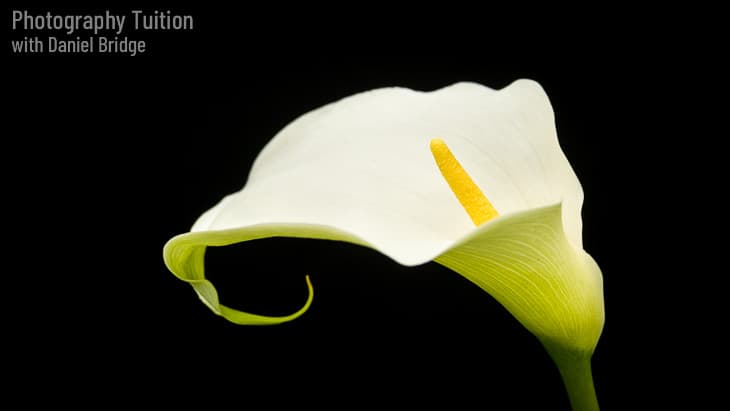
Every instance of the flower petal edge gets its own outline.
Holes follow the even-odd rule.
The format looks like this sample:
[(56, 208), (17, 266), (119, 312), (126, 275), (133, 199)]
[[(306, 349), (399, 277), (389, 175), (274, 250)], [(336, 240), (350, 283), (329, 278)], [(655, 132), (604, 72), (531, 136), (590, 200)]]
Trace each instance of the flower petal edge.
[(313, 288), (307, 276), (308, 297), (306, 303), (297, 311), (287, 316), (267, 316), (248, 313), (228, 307), (220, 303), (217, 291), (212, 283), (205, 278), (204, 252), (208, 246), (223, 246), (246, 241), (274, 237), (308, 238), (345, 241), (365, 246), (369, 246), (355, 237), (341, 231), (327, 227), (301, 224), (269, 224), (224, 230), (191, 232), (175, 236), (166, 243), (163, 250), (163, 258), (167, 267), (175, 276), (191, 285), (202, 302), (215, 313), (234, 323), (241, 325), (273, 325), (293, 320), (304, 314), (309, 308), (313, 300)]

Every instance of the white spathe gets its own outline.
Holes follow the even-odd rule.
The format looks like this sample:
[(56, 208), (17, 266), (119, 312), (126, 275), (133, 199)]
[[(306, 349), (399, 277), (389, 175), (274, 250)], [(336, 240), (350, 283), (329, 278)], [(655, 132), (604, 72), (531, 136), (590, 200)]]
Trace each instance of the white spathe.
[[(542, 340), (580, 339), (581, 349), (593, 350), (603, 324), (603, 306), (600, 269), (582, 248), (580, 212), (583, 196), (580, 184), (558, 143), (551, 104), (538, 82), (521, 79), (498, 91), (473, 83), (459, 83), (429, 93), (400, 88), (377, 89), (351, 96), (301, 116), (276, 135), (258, 156), (243, 190), (230, 195), (200, 217), (189, 233), (173, 238), (165, 247), (165, 262), (180, 279), (191, 282), (204, 302), (219, 314), (241, 324), (278, 322), (297, 317), (301, 312), (274, 321), (244, 313), (233, 319), (228, 313), (233, 311), (220, 305), (212, 285), (204, 279), (203, 254), (206, 245), (218, 245), (273, 236), (309, 237), (347, 241), (374, 248), (403, 265), (417, 265), (433, 260), (450, 267), (489, 292)], [(442, 177), (428, 148), (432, 138), (442, 139), (501, 215), (476, 229)], [(478, 244), (490, 248), (479, 252)]]
[(416, 265), (430, 261), (475, 228), (443, 179), (429, 150), (429, 141), (434, 138), (443, 139), (501, 215), (562, 202), (566, 235), (577, 247), (581, 247), (581, 186), (559, 146), (551, 106), (541, 87), (535, 81), (519, 80), (499, 92), (474, 83), (460, 83), (432, 92), (420, 92), (402, 88), (379, 89), (352, 96), (305, 114), (284, 128), (261, 152), (254, 164), (245, 189), (226, 198), (197, 221), (192, 231), (216, 230), (270, 223), (299, 223), (331, 226), (353, 234), (401, 264)]

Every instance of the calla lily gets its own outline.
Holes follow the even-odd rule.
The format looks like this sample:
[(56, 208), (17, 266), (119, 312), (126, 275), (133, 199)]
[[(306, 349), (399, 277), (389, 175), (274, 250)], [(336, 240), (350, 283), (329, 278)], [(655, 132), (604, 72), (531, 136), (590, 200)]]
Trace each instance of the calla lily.
[(429, 93), (400, 88), (383, 88), (355, 95), (300, 116), (275, 136), (257, 157), (243, 190), (225, 197), (196, 221), (190, 232), (173, 237), (164, 248), (164, 262), (177, 277), (191, 284), (202, 301), (214, 312), (237, 324), (272, 324), (292, 320), (305, 312), (312, 300), (312, 287), (307, 278), (310, 295), (302, 310), (285, 317), (270, 317), (241, 312), (222, 305), (212, 284), (204, 278), (204, 254), (207, 247), (278, 236), (339, 240), (375, 249), (403, 265), (412, 266), (434, 261), (456, 271), (493, 296), (543, 343), (561, 371), (574, 409), (597, 409), (589, 362), (605, 322), (600, 268), (582, 248), (580, 212), (583, 198), (581, 186), (558, 143), (551, 104), (542, 88), (534, 81), (519, 80), (499, 91), (472, 83), (459, 83)]

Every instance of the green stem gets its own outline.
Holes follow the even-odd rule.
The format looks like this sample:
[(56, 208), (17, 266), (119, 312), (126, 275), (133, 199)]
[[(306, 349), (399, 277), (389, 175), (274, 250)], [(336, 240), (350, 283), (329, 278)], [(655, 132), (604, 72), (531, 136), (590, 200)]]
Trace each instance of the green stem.
[(598, 411), (599, 407), (594, 387), (591, 366), (591, 353), (587, 353), (568, 351), (561, 348), (550, 347), (546, 346), (547, 349), (557, 366), (561, 375), (566, 389), (568, 393), (571, 405), (573, 411)]

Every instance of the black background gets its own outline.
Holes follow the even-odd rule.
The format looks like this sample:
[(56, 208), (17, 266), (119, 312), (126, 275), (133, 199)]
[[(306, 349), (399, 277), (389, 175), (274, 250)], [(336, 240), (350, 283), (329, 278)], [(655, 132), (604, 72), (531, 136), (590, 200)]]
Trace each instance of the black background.
[[(91, 391), (111, 402), (137, 402), (149, 395), (162, 401), (231, 398), (238, 409), (255, 400), (350, 407), (357, 404), (409, 406), (448, 404), (446, 408), (523, 409), (568, 409), (558, 372), (538, 342), (489, 296), (459, 276), (435, 264), (405, 269), (375, 252), (346, 244), (277, 238), (208, 251), (207, 269), (226, 304), (254, 312), (281, 316), (299, 308), (306, 296), (303, 274), (311, 274), (316, 296), (310, 311), (294, 322), (272, 327), (237, 327), (210, 313), (187, 285), (172, 277), (162, 262), (162, 247), (170, 237), (187, 231), (197, 217), (224, 196), (241, 188), (256, 154), (277, 131), (302, 113), (357, 92), (391, 85), (430, 91), (465, 79), (500, 89), (519, 77), (540, 81), (553, 102), (560, 142), (584, 187), (584, 244), (603, 269), (607, 322), (593, 361), (597, 393), (603, 409), (622, 409), (623, 404), (654, 403), (656, 396), (647, 392), (661, 374), (677, 365), (651, 349), (655, 338), (675, 338), (675, 329), (664, 328), (667, 307), (647, 303), (647, 296), (661, 295), (668, 274), (657, 267), (650, 248), (672, 210), (656, 215), (656, 198), (666, 198), (682, 174), (662, 165), (680, 125), (657, 129), (677, 114), (668, 102), (667, 84), (683, 81), (676, 65), (688, 58), (679, 35), (647, 27), (628, 13), (602, 20), (596, 12), (558, 20), (537, 14), (535, 19), (496, 10), (371, 10), (363, 4), (324, 10), (283, 6), (284, 10), (176, 7), (172, 11), (195, 16), (194, 31), (134, 34), (148, 43), (146, 53), (133, 57), (117, 55), (13, 55), (6, 43), (7, 130), (3, 153), (4, 200), (13, 246), (5, 282), (8, 337), (16, 362), (12, 379), (21, 386), (41, 387), (47, 397), (83, 404)], [(52, 8), (30, 10), (88, 14), (105, 8)], [(6, 29), (12, 39), (26, 35)]]

